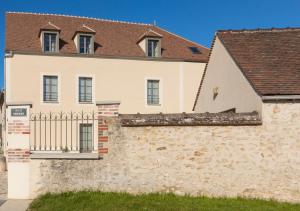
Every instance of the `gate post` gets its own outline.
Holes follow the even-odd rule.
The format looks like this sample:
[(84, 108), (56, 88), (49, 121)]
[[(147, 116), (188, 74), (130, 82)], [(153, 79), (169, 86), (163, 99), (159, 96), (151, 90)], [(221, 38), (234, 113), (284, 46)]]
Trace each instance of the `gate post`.
[(119, 111), (120, 101), (98, 101), (100, 102), (96, 102), (96, 104), (98, 108), (98, 151), (99, 157), (103, 157), (103, 155), (108, 153), (108, 146), (107, 142), (109, 141), (109, 133), (108, 135), (109, 128), (108, 121), (106, 120), (119, 116)]
[(6, 110), (6, 129), (7, 151), (7, 159), (8, 181), (8, 199), (28, 199), (30, 191), (29, 183), (30, 179), (30, 158), (29, 160), (30, 152), (30, 113), (30, 109), (31, 105), (27, 104), (8, 104)]

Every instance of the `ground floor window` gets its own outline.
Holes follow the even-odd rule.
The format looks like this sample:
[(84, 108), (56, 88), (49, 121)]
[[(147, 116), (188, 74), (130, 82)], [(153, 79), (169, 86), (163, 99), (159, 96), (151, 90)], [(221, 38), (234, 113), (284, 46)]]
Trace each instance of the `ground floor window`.
[(92, 124), (80, 124), (80, 152), (91, 152), (93, 149), (93, 129)]

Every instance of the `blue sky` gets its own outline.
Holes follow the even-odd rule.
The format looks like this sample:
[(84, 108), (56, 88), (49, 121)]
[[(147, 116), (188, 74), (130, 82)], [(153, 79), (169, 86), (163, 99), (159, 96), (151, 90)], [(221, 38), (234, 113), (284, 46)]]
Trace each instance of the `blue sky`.
[[(105, 0), (8, 0), (0, 0), (0, 56), (3, 58), (4, 52), (5, 16), (5, 11), (16, 11), (65, 14), (94, 17), (126, 21), (152, 23), (155, 19), (157, 25), (170, 31), (206, 46), (209, 48), (215, 31), (219, 29), (243, 29), (280, 27), (300, 27), (300, 0), (225, 0), (227, 1), (207, 0), (159, 0), (146, 1), (144, 0)], [(3, 87), (3, 59), (0, 60), (0, 87)]]

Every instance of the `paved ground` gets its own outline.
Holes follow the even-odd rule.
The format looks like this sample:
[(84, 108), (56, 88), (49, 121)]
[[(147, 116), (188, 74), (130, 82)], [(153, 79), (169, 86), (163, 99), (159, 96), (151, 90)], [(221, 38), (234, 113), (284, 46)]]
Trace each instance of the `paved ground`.
[(31, 201), (32, 200), (7, 200), (7, 171), (5, 172), (0, 172), (0, 211), (26, 211)]
[(0, 206), (0, 211), (26, 211), (26, 210), (28, 207), (32, 200), (7, 200), (5, 203)]

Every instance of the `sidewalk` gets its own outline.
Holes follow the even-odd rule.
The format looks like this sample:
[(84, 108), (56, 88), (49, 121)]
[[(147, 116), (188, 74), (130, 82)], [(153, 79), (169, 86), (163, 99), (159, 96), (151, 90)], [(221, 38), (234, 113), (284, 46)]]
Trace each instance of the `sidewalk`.
[(0, 198), (0, 208), (1, 206), (1, 205), (5, 203), (7, 200), (8, 199), (4, 199)]
[(26, 211), (26, 210), (28, 207), (32, 200), (7, 200), (5, 203), (0, 206), (0, 211)]
[(3, 172), (0, 172), (0, 211), (26, 211), (26, 210), (31, 202), (33, 200), (8, 200), (7, 197), (7, 171)]

